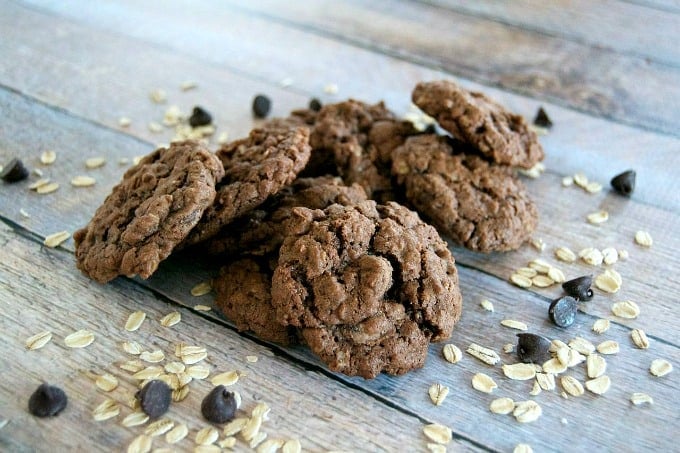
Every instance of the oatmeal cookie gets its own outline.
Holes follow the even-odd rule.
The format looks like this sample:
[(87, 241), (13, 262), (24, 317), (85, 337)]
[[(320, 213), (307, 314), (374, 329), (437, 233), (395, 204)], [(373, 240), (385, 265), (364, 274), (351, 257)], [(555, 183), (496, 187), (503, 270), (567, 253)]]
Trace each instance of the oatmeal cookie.
[(283, 126), (252, 130), (248, 137), (225, 145), (218, 151), (217, 155), (224, 165), (225, 175), (217, 188), (217, 195), (213, 204), (206, 211), (202, 219), (187, 239), (186, 245), (196, 244), (213, 236), (223, 227), (235, 219), (262, 204), (269, 196), (274, 194), (293, 181), (306, 164), (310, 156), (309, 131), (307, 127), (289, 127)]
[(100, 206), (87, 226), (75, 232), (76, 258), (78, 268), (91, 278), (103, 283), (108, 282), (119, 275), (149, 277), (178, 244), (182, 242), (198, 222), (204, 212), (212, 203), (216, 194), (215, 185), (224, 176), (224, 169), (219, 159), (197, 142), (188, 141), (175, 143), (168, 148), (161, 148), (144, 157), (140, 162), (125, 173), (122, 180)]
[(449, 81), (419, 82), (412, 94), (412, 101), (426, 113), (436, 119), (440, 126), (450, 132), (455, 137), (476, 147), (486, 157), (496, 163), (526, 168), (530, 168), (543, 159), (544, 153), (536, 134), (531, 130), (522, 116), (510, 112), (497, 103), (481, 93), (468, 91)]
[(219, 234), (200, 245), (201, 249), (212, 255), (233, 255), (237, 254), (262, 255), (277, 252), (286, 235), (286, 224), (293, 208), (298, 207), (304, 207), (312, 209), (323, 209), (333, 204), (351, 205), (367, 200), (366, 195), (362, 187), (357, 184), (347, 187), (339, 177), (318, 177), (316, 178), (299, 178), (261, 206), (240, 217), (230, 224), (222, 229)]
[(279, 322), (300, 328), (306, 344), (334, 371), (371, 378), (382, 372), (401, 374), (424, 365), (429, 342), (448, 338), (461, 313), (461, 299), (455, 262), (446, 245), (433, 227), (422, 222), (416, 213), (396, 203), (380, 205), (371, 200), (352, 206), (332, 205), (324, 210), (294, 209), (288, 236), (281, 247), (279, 261), (272, 282), (272, 299)]
[(485, 252), (514, 250), (529, 238), (537, 225), (538, 218), (537, 209), (529, 197), (525, 187), (513, 173), (510, 167), (491, 164), (480, 157), (472, 154), (455, 154), (448, 138), (428, 134), (409, 138), (404, 145), (396, 149), (393, 155), (393, 172), (399, 184), (404, 184), (406, 197), (410, 204), (444, 234), (471, 250)]
[(233, 322), (240, 331), (252, 331), (261, 339), (287, 345), (296, 343), (296, 329), (290, 326), (285, 326), (278, 322), (274, 314), (271, 298), (271, 285), (272, 271), (265, 259), (261, 262), (250, 259), (242, 259), (221, 267), (219, 275), (212, 283), (216, 294), (215, 303), (227, 318)]

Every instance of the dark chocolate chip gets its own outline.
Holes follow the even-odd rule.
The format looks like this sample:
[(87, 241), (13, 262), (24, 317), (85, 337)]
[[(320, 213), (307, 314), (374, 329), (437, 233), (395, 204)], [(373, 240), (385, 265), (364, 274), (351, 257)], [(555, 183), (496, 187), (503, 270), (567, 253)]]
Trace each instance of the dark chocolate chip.
[(225, 385), (219, 385), (212, 390), (203, 400), (201, 406), (201, 411), (204, 417), (209, 421), (215, 423), (224, 423), (233, 419), (237, 408), (236, 400), (234, 396), (234, 393), (227, 391)]
[(271, 100), (267, 96), (263, 95), (258, 95), (253, 99), (252, 109), (254, 116), (258, 118), (266, 118), (270, 111), (271, 107)]
[(552, 302), (549, 308), (549, 317), (552, 322), (559, 327), (568, 327), (573, 324), (576, 316), (577, 308), (577, 303), (576, 299), (570, 296), (564, 296), (557, 299)]
[(592, 275), (586, 275), (588, 276), (583, 276), (567, 281), (562, 284), (562, 287), (567, 294), (568, 295), (580, 301), (587, 301), (591, 300), (593, 296), (593, 292), (591, 288), (592, 284)]
[(28, 403), (29, 412), (38, 417), (57, 416), (67, 405), (67, 397), (64, 391), (60, 388), (43, 383), (36, 390), (31, 396)]
[(524, 363), (537, 363), (542, 364), (550, 358), (549, 350), (551, 343), (551, 341), (542, 336), (530, 333), (517, 333), (518, 340), (517, 347), (517, 355), (520, 361)]
[(25, 179), (28, 177), (29, 173), (20, 159), (14, 158), (5, 166), (0, 174), (0, 179), (6, 182), (11, 183), (20, 181)]
[(543, 108), (539, 106), (539, 108), (533, 122), (534, 125), (548, 129), (552, 127), (553, 123), (552, 122)]
[(633, 192), (635, 188), (636, 174), (635, 170), (628, 170), (614, 177), (611, 181), (611, 185), (616, 192), (624, 196), (630, 196)]
[(140, 405), (144, 413), (145, 413), (151, 418), (157, 418), (166, 413), (169, 408), (171, 400), (172, 392), (169, 386), (164, 381), (158, 380), (151, 380), (136, 394), (136, 398), (140, 401)]
[(317, 112), (321, 110), (322, 106), (322, 105), (321, 101), (317, 98), (312, 98), (309, 103), (309, 109)]
[(196, 105), (193, 110), (192, 114), (189, 119), (189, 124), (193, 127), (205, 126), (211, 124), (212, 120), (212, 116), (208, 112), (202, 108)]

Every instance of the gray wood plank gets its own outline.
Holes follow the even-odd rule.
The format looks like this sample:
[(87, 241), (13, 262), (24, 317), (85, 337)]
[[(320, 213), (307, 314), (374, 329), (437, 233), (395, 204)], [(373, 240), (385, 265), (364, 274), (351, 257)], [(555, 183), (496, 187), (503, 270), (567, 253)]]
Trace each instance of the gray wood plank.
[(619, 0), (608, 0), (595, 2), (584, 0), (572, 0), (568, 2), (545, 2), (538, 0), (524, 0), (508, 2), (500, 0), (486, 0), (471, 2), (463, 2), (452, 0), (426, 0), (422, 3), (434, 5), (454, 11), (480, 17), (584, 44), (652, 60), (676, 67), (680, 65), (680, 49), (677, 44), (678, 36), (677, 26), (680, 19), (677, 15), (646, 6), (626, 2)]
[[(171, 130), (155, 135), (146, 128), (149, 121), (160, 121), (167, 105), (178, 104), (186, 113), (195, 104), (203, 105), (214, 114), (218, 132), (226, 131), (234, 138), (245, 134), (253, 124), (249, 111), (252, 95), (263, 91), (274, 99), (274, 115), (280, 115), (306, 104), (308, 97), (317, 96), (328, 102), (353, 97), (373, 102), (382, 99), (399, 114), (408, 111), (410, 91), (417, 81), (450, 77), (443, 73), (290, 29), (262, 20), (235, 15), (204, 36), (183, 44), (185, 54), (132, 38), (65, 21), (55, 26), (54, 17), (7, 3), (0, 25), (5, 32), (0, 51), (6, 58), (0, 60), (0, 82), (14, 89), (117, 130), (119, 116), (131, 117), (132, 124), (125, 132), (153, 143), (167, 142), (172, 136)], [(544, 104), (555, 124), (552, 132), (541, 139), (547, 152), (546, 166), (557, 174), (571, 174), (588, 168), (597, 169), (597, 175), (604, 184), (612, 176), (628, 168), (636, 168), (641, 179), (633, 199), (671, 210), (680, 211), (680, 182), (672, 169), (680, 164), (680, 140), (601, 120), (551, 104)], [(468, 88), (483, 91), (519, 113), (531, 118), (540, 104), (535, 100), (461, 80)], [(164, 88), (168, 93), (168, 104), (157, 105), (149, 102), (148, 93), (155, 88)], [(278, 53), (270, 42), (287, 42), (298, 50), (293, 53)], [(198, 81), (197, 90), (182, 93), (178, 88), (180, 82), (191, 79)], [(323, 93), (323, 86), (331, 81), (339, 84), (340, 92), (334, 96)], [(192, 33), (181, 21), (172, 26), (179, 35)], [(250, 36), (248, 42), (236, 44), (239, 35), (249, 34), (248, 27), (259, 32)], [(283, 90), (278, 83), (285, 78), (292, 79), (293, 85)], [(143, 28), (141, 22), (130, 28)], [(56, 70), (60, 77), (50, 76)], [(174, 71), (161, 71), (170, 66)]]
[[(94, 8), (74, 8), (67, 2), (45, 2), (37, 0), (35, 4), (63, 15), (176, 48), (199, 47), (208, 49), (198, 36), (209, 39), (234, 33), (232, 41), (219, 41), (222, 48), (231, 43), (250, 53), (256, 42), (265, 38), (269, 46), (275, 42), (290, 42), (288, 38), (296, 28), (313, 36), (326, 36), (446, 70), (458, 75), (565, 105), (596, 115), (674, 135), (678, 134), (680, 95), (678, 80), (680, 69), (621, 55), (556, 38), (552, 38), (482, 19), (443, 10), (388, 0), (366, 3), (318, 1), (310, 5), (273, 0), (257, 2), (229, 2), (266, 20), (267, 24), (258, 29), (244, 23), (245, 19), (221, 2), (204, 3), (188, 16), (180, 3), (165, 4), (161, 7), (133, 4), (98, 5)], [(169, 42), (165, 33), (158, 27), (139, 25), (147, 22), (152, 25), (162, 17), (164, 23), (183, 36), (193, 36), (192, 40)], [(280, 25), (289, 31), (282, 40), (266, 39)], [(289, 56), (287, 45), (278, 49), (282, 56)], [(226, 54), (238, 54), (238, 50), (230, 49)], [(250, 36), (246, 43), (239, 36)], [(286, 59), (282, 67), (291, 66)]]
[[(120, 421), (132, 411), (125, 402), (136, 392), (136, 381), (117, 365), (133, 358), (121, 349), (120, 341), (138, 341), (146, 350), (161, 349), (166, 355), (165, 363), (175, 360), (174, 347), (177, 343), (205, 346), (209, 358), (200, 363), (208, 366), (213, 376), (221, 372), (236, 370), (243, 375), (232, 388), (242, 395), (243, 404), (237, 416), (247, 416), (258, 402), (265, 402), (272, 408), (269, 418), (261, 428), (272, 439), (299, 438), (305, 451), (350, 450), (395, 451), (404, 448), (414, 451), (425, 449), (426, 439), (422, 433), (423, 421), (380, 402), (325, 375), (306, 368), (264, 345), (248, 340), (225, 326), (217, 326), (189, 310), (169, 304), (133, 282), (123, 280), (104, 286), (93, 283), (74, 271), (72, 255), (63, 251), (47, 250), (37, 243), (21, 237), (0, 222), (0, 239), (4, 256), (0, 263), (0, 327), (5, 334), (4, 351), (0, 361), (3, 377), (0, 386), (1, 414), (10, 421), (0, 432), (0, 450), (17, 452), (44, 451), (46, 444), (56, 451), (124, 451), (135, 436), (143, 433), (146, 426), (123, 427)], [(178, 444), (168, 445), (162, 436), (154, 438), (153, 448), (168, 447), (192, 452), (196, 431), (209, 425), (200, 414), (200, 402), (213, 386), (208, 380), (193, 380), (189, 385), (190, 393), (184, 401), (172, 404), (166, 418), (188, 425), (190, 435)], [(69, 398), (68, 408), (55, 419), (39, 419), (28, 414), (26, 407), (30, 394), (44, 380), (64, 388)], [(83, 349), (68, 349), (63, 343), (64, 336), (84, 327), (95, 333), (95, 343)], [(92, 418), (92, 410), (107, 397), (117, 401), (121, 407), (119, 417), (99, 423)], [(27, 352), (24, 343), (25, 339), (43, 330), (53, 331), (53, 340), (41, 349)], [(96, 387), (91, 376), (107, 372), (117, 377), (120, 386), (106, 394)], [(137, 310), (145, 311), (147, 318), (137, 332), (126, 332), (123, 327), (128, 315)], [(158, 319), (175, 309), (181, 313), (182, 322), (170, 328), (161, 327)], [(476, 446), (456, 438), (450, 446), (466, 451), (480, 451)], [(244, 441), (238, 440), (237, 451), (250, 451)], [(245, 360), (249, 354), (260, 359), (255, 364)]]

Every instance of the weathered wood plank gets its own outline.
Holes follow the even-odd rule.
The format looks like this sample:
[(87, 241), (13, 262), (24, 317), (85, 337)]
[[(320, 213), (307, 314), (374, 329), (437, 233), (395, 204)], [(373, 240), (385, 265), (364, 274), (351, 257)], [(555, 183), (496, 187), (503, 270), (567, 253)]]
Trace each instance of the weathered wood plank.
[(625, 2), (644, 6), (658, 9), (658, 10), (675, 13), (680, 13), (680, 6), (676, 0), (623, 0)]
[[(185, 7), (178, 3), (157, 7), (135, 4), (99, 5), (95, 8), (74, 8), (67, 2), (36, 2), (40, 7), (95, 24), (176, 48), (206, 47), (197, 40), (168, 42), (165, 33), (157, 27), (130, 27), (129, 23), (153, 22), (163, 17), (163, 23), (184, 36), (194, 36), (198, 29), (206, 39), (215, 34), (226, 37), (230, 29), (234, 36), (232, 42), (248, 52), (262, 39), (284, 23), (289, 36), (296, 27), (312, 36), (330, 36), (406, 59), (445, 69), (458, 75), (563, 104), (587, 112), (674, 135), (678, 135), (680, 92), (677, 83), (680, 69), (618, 54), (468, 16), (415, 4), (385, 0), (367, 5), (363, 3), (319, 1), (312, 4), (288, 3), (272, 0), (260, 2), (230, 2), (267, 20), (267, 24), (257, 28), (246, 25), (238, 13), (221, 2), (204, 3), (187, 17)], [(278, 51), (288, 57), (287, 44)], [(220, 40), (220, 47), (230, 46), (228, 41)], [(250, 36), (245, 44), (238, 36)], [(270, 44), (286, 41), (266, 40)], [(283, 67), (291, 67), (287, 59)]]
[(584, 0), (572, 0), (568, 2), (542, 2), (538, 0), (524, 0), (508, 2), (496, 0), (486, 0), (471, 2), (459, 2), (451, 0), (426, 0), (421, 3), (433, 4), (454, 11), (484, 18), (588, 45), (595, 46), (638, 57), (647, 58), (672, 66), (680, 66), (680, 50), (676, 44), (677, 38), (677, 25), (680, 18), (675, 14), (641, 5), (615, 0), (592, 2)]
[[(0, 45), (2, 82), (15, 89), (115, 129), (120, 116), (129, 116), (134, 122), (125, 132), (153, 143), (167, 142), (172, 135), (170, 131), (159, 134), (151, 133), (146, 126), (149, 121), (159, 121), (167, 105), (156, 105), (149, 101), (147, 93), (158, 86), (168, 91), (168, 104), (176, 103), (186, 112), (195, 104), (203, 105), (215, 114), (218, 132), (227, 130), (233, 138), (245, 134), (252, 125), (249, 109), (251, 96), (259, 92), (268, 93), (274, 100), (274, 114), (282, 114), (306, 104), (307, 96), (320, 96), (329, 102), (351, 96), (369, 101), (384, 99), (399, 114), (408, 110), (410, 91), (417, 81), (448, 77), (442, 73), (266, 22), (262, 20), (238, 16), (205, 36), (192, 39), (197, 45), (183, 49), (192, 55), (176, 55), (166, 49), (131, 38), (64, 21), (55, 26), (53, 17), (8, 3), (0, 23), (5, 34)], [(544, 104), (555, 124), (551, 133), (541, 139), (547, 151), (546, 165), (561, 175), (596, 167), (604, 183), (611, 176), (627, 168), (636, 168), (641, 179), (633, 199), (672, 210), (679, 210), (680, 182), (672, 170), (679, 160), (680, 140), (601, 120), (550, 104)], [(533, 116), (539, 102), (462, 80), (469, 88), (483, 91), (528, 117)], [(290, 42), (299, 51), (285, 54), (274, 53), (269, 42)], [(251, 34), (248, 47), (228, 44), (247, 32), (248, 27), (259, 32)], [(322, 94), (323, 84), (333, 81), (339, 85), (340, 93), (336, 96)], [(184, 93), (177, 86), (187, 78), (199, 82), (198, 89)], [(287, 91), (279, 88), (278, 81), (290, 77), (294, 83)], [(191, 32), (180, 21), (176, 25), (178, 34)], [(62, 77), (50, 77), (56, 67)], [(172, 66), (172, 72), (158, 70)], [(240, 75), (245, 70), (251, 77)], [(369, 73), (361, 68), (373, 68)]]
[[(122, 451), (146, 426), (126, 428), (119, 423), (132, 411), (125, 403), (136, 391), (134, 378), (116, 365), (133, 358), (120, 348), (120, 341), (138, 341), (144, 348), (164, 350), (167, 363), (174, 360), (174, 345), (180, 342), (207, 347), (208, 357), (205, 361), (213, 374), (236, 369), (244, 374), (234, 387), (243, 397), (242, 415), (247, 415), (259, 401), (266, 402), (273, 410), (262, 428), (272, 438), (299, 438), (305, 451), (350, 450), (423, 450), (426, 442), (422, 432), (423, 422), (386, 405), (325, 375), (305, 368), (265, 346), (242, 337), (227, 327), (216, 325), (181, 307), (182, 322), (170, 328), (163, 328), (158, 321), (162, 316), (178, 308), (159, 299), (133, 282), (121, 280), (106, 286), (97, 285), (74, 272), (72, 254), (49, 250), (12, 232), (4, 224), (0, 224), (3, 258), (0, 263), (0, 326), (6, 338), (1, 362), (3, 378), (0, 387), (2, 416), (10, 421), (0, 432), (0, 449), (17, 452), (42, 451), (47, 444), (56, 451)], [(189, 383), (190, 393), (184, 401), (172, 404), (167, 418), (189, 425), (190, 435), (174, 447), (191, 452), (196, 432), (209, 424), (200, 415), (201, 399), (212, 387), (208, 380)], [(39, 419), (29, 415), (26, 409), (28, 397), (43, 380), (63, 387), (69, 397), (68, 408), (54, 420)], [(95, 343), (84, 349), (70, 349), (64, 346), (63, 337), (82, 327), (95, 332)], [(113, 420), (97, 422), (92, 419), (92, 410), (107, 397), (117, 400), (121, 406), (120, 415)], [(118, 377), (119, 387), (108, 394), (97, 389), (88, 373), (101, 374), (106, 372)], [(40, 350), (26, 351), (24, 340), (42, 330), (53, 331), (53, 340)], [(137, 309), (146, 312), (148, 318), (137, 332), (126, 332), (123, 328), (128, 315)], [(457, 438), (451, 446), (473, 452), (479, 448)], [(162, 436), (154, 439), (154, 448), (169, 446)], [(246, 355), (258, 356), (258, 363), (248, 363)], [(239, 451), (248, 450), (241, 440), (237, 446)]]

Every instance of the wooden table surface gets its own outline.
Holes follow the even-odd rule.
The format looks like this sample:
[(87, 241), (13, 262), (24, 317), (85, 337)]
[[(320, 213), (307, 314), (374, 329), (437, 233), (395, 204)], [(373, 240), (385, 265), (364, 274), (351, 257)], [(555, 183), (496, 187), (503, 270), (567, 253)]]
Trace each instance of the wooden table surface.
[[(304, 451), (428, 451), (423, 426), (438, 422), (454, 430), (448, 451), (512, 451), (518, 443), (530, 444), (534, 451), (676, 451), (680, 424), (678, 370), (659, 378), (648, 372), (653, 359), (664, 359), (679, 367), (680, 229), (680, 5), (676, 0), (452, 1), (248, 0), (187, 2), (0, 0), (0, 166), (15, 156), (61, 185), (55, 193), (38, 194), (27, 186), (39, 178), (0, 187), (0, 328), (4, 337), (0, 371), (0, 451), (123, 451), (147, 426), (123, 427), (137, 381), (118, 365), (135, 358), (122, 350), (123, 341), (136, 341), (146, 350), (160, 349), (170, 363), (177, 343), (205, 346), (211, 376), (236, 370), (241, 376), (233, 386), (242, 396), (241, 416), (248, 416), (259, 401), (272, 409), (262, 428), (270, 440), (299, 439)], [(542, 216), (535, 237), (546, 243), (543, 252), (528, 245), (513, 253), (481, 255), (455, 247), (465, 310), (449, 341), (464, 350), (473, 342), (495, 349), (505, 364), (518, 361), (502, 347), (515, 341), (516, 331), (500, 325), (502, 319), (525, 321), (530, 331), (566, 342), (579, 335), (596, 345), (611, 339), (621, 345), (619, 353), (605, 356), (612, 385), (605, 395), (565, 396), (559, 378), (555, 389), (531, 397), (532, 381), (508, 380), (498, 365), (489, 367), (466, 353), (457, 365), (442, 358), (442, 344), (431, 345), (426, 367), (399, 377), (383, 375), (371, 381), (332, 373), (303, 347), (283, 348), (238, 331), (217, 313), (196, 311), (195, 304), (211, 305), (213, 295), (191, 296), (192, 287), (213, 277), (216, 266), (170, 258), (149, 281), (120, 278), (104, 286), (87, 279), (75, 268), (72, 239), (55, 249), (42, 246), (45, 236), (63, 230), (71, 232), (85, 224), (127, 167), (118, 161), (143, 155), (172, 138), (172, 129), (150, 132), (148, 122), (160, 122), (168, 105), (176, 104), (185, 112), (199, 104), (214, 114), (218, 134), (241, 137), (254, 125), (249, 108), (254, 94), (267, 93), (273, 100), (274, 116), (305, 105), (313, 95), (328, 103), (351, 97), (373, 102), (382, 99), (398, 114), (408, 113), (411, 89), (419, 80), (455, 79), (467, 87), (483, 91), (530, 120), (542, 104), (556, 125), (541, 140), (546, 151), (546, 172), (536, 179), (523, 178)], [(597, 291), (570, 329), (558, 329), (547, 320), (548, 304), (561, 293), (560, 287), (521, 289), (507, 282), (513, 270), (539, 257), (562, 269), (568, 278), (604, 272), (605, 266), (557, 262), (553, 251), (562, 245), (576, 251), (588, 247), (625, 249), (630, 257), (609, 266), (621, 273), (623, 284), (617, 295)], [(188, 437), (174, 445), (167, 444), (164, 436), (153, 437), (153, 447), (192, 451), (197, 431), (209, 425), (200, 417), (199, 404), (212, 385), (210, 379), (192, 380), (186, 399), (172, 405), (167, 417), (190, 428)], [(69, 396), (69, 407), (55, 419), (36, 419), (26, 411), (28, 396), (43, 380), (63, 387)], [(492, 415), (489, 403), (497, 397), (537, 401), (543, 416), (531, 423), (520, 423), (511, 415)], [(609, 191), (610, 177), (631, 167), (638, 172), (637, 188), (630, 200)], [(562, 178), (580, 171), (605, 187), (599, 194), (561, 185)], [(92, 330), (96, 341), (82, 350), (65, 347), (64, 337), (80, 328)], [(642, 313), (634, 320), (612, 315), (613, 302), (636, 301)], [(92, 411), (108, 397), (118, 403), (119, 416), (95, 422)], [(483, 372), (499, 384), (491, 395), (472, 389), (472, 375)], [(51, 331), (53, 339), (41, 349), (27, 351), (25, 339), (41, 331)], [(427, 389), (436, 382), (449, 387), (450, 393), (441, 406), (432, 405)], [(95, 378), (105, 372), (117, 377), (120, 385), (108, 394), (95, 386)], [(147, 319), (136, 332), (123, 329), (130, 312), (144, 310)], [(609, 212), (610, 220), (599, 226), (587, 224), (585, 215), (601, 209)], [(650, 348), (637, 349), (631, 339), (632, 329), (645, 330)], [(69, 184), (76, 174), (96, 177), (96, 185), (80, 189)], [(647, 249), (632, 240), (637, 230), (649, 231), (655, 243)], [(650, 394), (654, 404), (633, 405), (629, 399), (635, 391)], [(181, 313), (181, 323), (163, 328), (159, 319), (173, 311)], [(583, 383), (587, 378), (583, 363), (564, 372)], [(157, 88), (167, 91), (166, 104), (152, 103), (148, 94)], [(611, 321), (610, 330), (597, 335), (591, 328), (600, 317)], [(38, 159), (45, 150), (56, 150), (56, 161), (47, 167)], [(103, 168), (86, 169), (85, 158), (106, 157)], [(494, 313), (479, 307), (482, 299), (493, 301)], [(249, 445), (239, 437), (234, 449), (249, 451)], [(196, 88), (182, 92), (181, 83), (195, 80)], [(119, 127), (120, 116), (132, 119), (129, 127)], [(336, 95), (323, 91), (328, 84), (337, 84)]]

